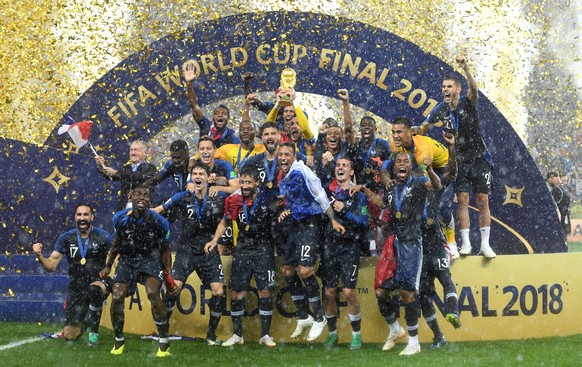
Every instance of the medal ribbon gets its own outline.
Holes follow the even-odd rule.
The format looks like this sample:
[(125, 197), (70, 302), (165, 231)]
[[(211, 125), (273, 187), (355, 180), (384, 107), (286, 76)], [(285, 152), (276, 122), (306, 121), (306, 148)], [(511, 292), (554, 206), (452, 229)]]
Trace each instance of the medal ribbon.
[(457, 119), (453, 110), (450, 110), (450, 117), (453, 127), (455, 131), (458, 131), (458, 124)]
[(198, 202), (198, 199), (195, 195), (194, 200), (194, 201), (196, 212), (198, 222), (201, 226), (202, 216), (207, 202), (208, 196), (208, 190), (205, 195), (201, 207)]
[(241, 157), (242, 145), (239, 145), (237, 160), (235, 166), (237, 169), (237, 170), (239, 169), (241, 164), (244, 163), (254, 149), (254, 146), (250, 149), (248, 151), (241, 161)]
[(369, 167), (369, 161), (371, 154), (371, 153), (377, 142), (377, 141), (375, 138), (373, 142), (371, 145), (368, 149), (364, 156), (364, 153), (363, 155), (364, 165), (366, 168)]
[(409, 187), (412, 181), (412, 177), (411, 176), (405, 185), (404, 185), (400, 195), (398, 193), (399, 186), (398, 183), (395, 187), (395, 203), (397, 211), (397, 212), (401, 212), (400, 211), (403, 201), (405, 194), (406, 189)]
[(251, 206), (250, 211), (247, 209), (247, 200), (243, 197), (242, 196), (243, 201), (242, 205), (245, 219), (247, 225), (250, 225), (252, 215), (253, 216), (254, 216), (257, 202), (256, 197), (255, 199)]
[(267, 179), (269, 182), (273, 182), (275, 174), (275, 172), (278, 162), (278, 157), (275, 157), (275, 159), (273, 162), (271, 169), (269, 169), (269, 167), (267, 157), (265, 153), (264, 158), (264, 162), (265, 170), (267, 175)]
[(78, 230), (77, 229), (78, 248), (79, 246), (80, 253), (82, 258), (86, 258), (87, 250), (88, 252), (89, 241), (89, 237), (86, 239), (83, 247), (83, 242), (80, 234)]

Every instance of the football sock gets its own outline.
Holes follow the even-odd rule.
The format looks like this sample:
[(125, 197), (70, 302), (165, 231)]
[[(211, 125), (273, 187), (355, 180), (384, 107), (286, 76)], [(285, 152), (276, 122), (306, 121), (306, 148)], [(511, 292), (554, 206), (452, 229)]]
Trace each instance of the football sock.
[(231, 316), (233, 324), (234, 333), (238, 336), (242, 337), (242, 332), (243, 326), (242, 324), (244, 312), (244, 306), (245, 300), (244, 298), (240, 300), (231, 300)]
[(208, 327), (207, 338), (212, 339), (216, 338), (215, 332), (221, 319), (222, 313), (223, 300), (223, 296), (217, 297), (219, 296), (212, 296), (209, 302), (210, 314), (209, 323)]
[(272, 301), (271, 297), (265, 297), (263, 298), (259, 298), (259, 312), (261, 324), (261, 334), (262, 336), (266, 335), (270, 333), (271, 324), (273, 312), (273, 308)]

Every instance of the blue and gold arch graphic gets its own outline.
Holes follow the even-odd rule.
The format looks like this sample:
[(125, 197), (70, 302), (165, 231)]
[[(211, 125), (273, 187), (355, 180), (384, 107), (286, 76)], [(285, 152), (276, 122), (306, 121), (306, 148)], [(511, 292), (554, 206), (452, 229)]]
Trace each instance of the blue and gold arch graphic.
[[(349, 89), (352, 103), (388, 120), (398, 116), (406, 116), (418, 125), (440, 98), (440, 85), (443, 76), (455, 72), (449, 65), (423, 51), (417, 46), (383, 30), (350, 20), (313, 13), (269, 12), (235, 15), (199, 24), (180, 33), (166, 37), (124, 60), (91, 86), (66, 113), (78, 120), (89, 119), (95, 122), (91, 136), (91, 143), (121, 163), (127, 158), (127, 142), (138, 138), (147, 141), (167, 126), (190, 112), (181, 74), (183, 63), (192, 63), (202, 74), (196, 82), (200, 105), (206, 105), (243, 94), (242, 76), (250, 71), (254, 74), (253, 87), (256, 91), (272, 91), (278, 87), (281, 69), (291, 67), (297, 71), (297, 91), (335, 97), (338, 88)], [(110, 211), (116, 200), (117, 186), (105, 185), (87, 147), (76, 152), (65, 135), (56, 135), (56, 127), (41, 147), (6, 139), (1, 140), (3, 153), (0, 157), (5, 177), (2, 193), (0, 244), (8, 252), (21, 250), (36, 238), (54, 242), (58, 232), (71, 225), (73, 203), (81, 200), (94, 202), (98, 208), (97, 223), (110, 230)], [(498, 254), (558, 252), (566, 251), (556, 213), (545, 185), (527, 150), (511, 126), (487, 98), (480, 95), (480, 117), (486, 143), (495, 156), (494, 190), (489, 201), (493, 217), (491, 243)], [(477, 213), (472, 211), (473, 240), (478, 242)], [(163, 195), (168, 188), (161, 188), (157, 194)]]

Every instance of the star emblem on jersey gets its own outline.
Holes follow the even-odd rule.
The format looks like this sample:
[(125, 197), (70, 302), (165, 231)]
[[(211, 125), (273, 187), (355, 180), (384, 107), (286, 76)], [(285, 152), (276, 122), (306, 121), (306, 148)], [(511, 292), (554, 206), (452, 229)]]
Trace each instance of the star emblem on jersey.
[[(53, 171), (50, 175), (42, 180), (46, 182), (53, 186), (56, 192), (57, 193), (58, 193), (61, 185), (70, 180), (70, 178), (64, 175), (60, 172), (56, 166), (55, 166)], [(55, 178), (58, 178), (58, 181), (55, 181)]]
[(506, 197), (504, 202), (503, 205), (514, 204), (523, 207), (522, 200), (522, 195), (524, 188), (525, 187), (517, 188), (512, 188), (506, 185), (505, 184), (506, 193)]

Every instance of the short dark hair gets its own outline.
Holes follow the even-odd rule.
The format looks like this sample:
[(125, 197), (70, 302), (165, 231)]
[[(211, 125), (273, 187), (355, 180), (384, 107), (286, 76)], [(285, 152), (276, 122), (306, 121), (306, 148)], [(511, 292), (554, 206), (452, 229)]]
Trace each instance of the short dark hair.
[(95, 214), (95, 209), (92, 205), (92, 204), (85, 202), (80, 202), (75, 205), (75, 214), (77, 210), (77, 209), (82, 206), (88, 207), (90, 210), (91, 214)]
[(371, 121), (374, 126), (376, 126), (376, 121), (373, 117), (369, 116), (365, 116), (361, 118), (360, 123), (361, 124), (366, 120), (367, 120)]
[(139, 185), (137, 186), (131, 190), (131, 194), (132, 193), (136, 191), (146, 191), (152, 201), (153, 199), (153, 197), (152, 192), (150, 188), (144, 185)]
[(227, 106), (223, 104), (219, 104), (214, 110), (213, 112), (215, 112), (218, 108), (222, 108), (226, 110), (227, 112), (228, 118), (230, 118), (230, 111), (228, 107)]
[(404, 117), (398, 117), (394, 119), (392, 124), (395, 125), (404, 125), (410, 128), (411, 126), (410, 120)]
[(241, 168), (241, 169), (238, 174), (239, 177), (246, 176), (253, 178), (256, 181), (260, 181), (259, 172), (250, 165), (246, 165)]
[(187, 142), (181, 139), (180, 139), (173, 141), (170, 146), (170, 151), (173, 152), (184, 151), (188, 151), (189, 148)]
[(456, 86), (461, 86), (461, 81), (459, 77), (455, 75), (451, 74), (444, 76), (443, 80), (452, 80)]
[(206, 141), (208, 141), (212, 143), (213, 147), (216, 147), (215, 142), (210, 136), (206, 135), (200, 137), (198, 143), (198, 147), (199, 147), (201, 142)]
[(331, 117), (327, 117), (323, 122), (323, 124), (327, 124), (329, 128), (330, 127), (339, 127), (339, 124), (337, 120)]
[(260, 128), (260, 132), (262, 136), (263, 131), (268, 128), (274, 128), (278, 131), (280, 131), (280, 129), (278, 125), (274, 122), (265, 122)]
[(546, 179), (549, 179), (553, 177), (561, 177), (559, 173), (557, 172), (559, 171), (549, 171), (546, 176)]
[(206, 173), (208, 175), (210, 175), (210, 169), (207, 164), (206, 164), (199, 160), (195, 160), (190, 170), (191, 173), (195, 168), (199, 168), (203, 169)]
[(288, 147), (292, 149), (294, 156), (296, 153), (296, 149), (297, 151), (296, 145), (292, 142), (288, 141), (283, 143), (278, 147), (280, 148), (284, 147)]
[(399, 151), (393, 154), (393, 163), (399, 155), (407, 155), (409, 159), (412, 159), (411, 154), (405, 151)]

